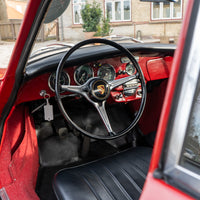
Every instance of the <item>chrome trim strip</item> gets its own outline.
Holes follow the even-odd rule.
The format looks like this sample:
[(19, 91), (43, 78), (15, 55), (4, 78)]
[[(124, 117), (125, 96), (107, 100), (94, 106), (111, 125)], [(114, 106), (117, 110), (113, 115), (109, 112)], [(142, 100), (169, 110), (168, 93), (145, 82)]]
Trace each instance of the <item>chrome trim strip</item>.
[(8, 196), (6, 191), (4, 187), (0, 189), (0, 199), (3, 200), (10, 200), (10, 198)]
[(175, 112), (175, 116), (174, 120), (172, 124), (171, 135), (167, 152), (165, 165), (164, 166), (164, 175), (173, 179), (173, 183), (180, 186), (184, 188), (192, 193), (192, 191), (199, 195), (200, 193), (200, 175), (197, 174), (183, 167), (179, 163), (180, 159), (183, 145), (187, 129), (188, 123), (190, 116), (194, 98), (197, 84), (200, 80), (198, 80), (200, 73), (200, 39), (199, 35), (200, 31), (200, 6), (199, 6), (196, 20), (194, 32), (191, 44), (186, 66), (186, 70), (184, 75), (183, 82), (180, 93), (178, 105)]

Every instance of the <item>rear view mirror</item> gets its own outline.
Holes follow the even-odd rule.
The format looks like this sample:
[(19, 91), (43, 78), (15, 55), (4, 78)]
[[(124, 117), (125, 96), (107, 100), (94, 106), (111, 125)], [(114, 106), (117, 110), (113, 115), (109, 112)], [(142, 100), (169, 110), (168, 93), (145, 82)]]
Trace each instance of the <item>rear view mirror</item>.
[(49, 9), (44, 21), (44, 23), (49, 23), (53, 21), (57, 18), (62, 15), (62, 14), (67, 8), (69, 4), (70, 0), (52, 0), (52, 2)]

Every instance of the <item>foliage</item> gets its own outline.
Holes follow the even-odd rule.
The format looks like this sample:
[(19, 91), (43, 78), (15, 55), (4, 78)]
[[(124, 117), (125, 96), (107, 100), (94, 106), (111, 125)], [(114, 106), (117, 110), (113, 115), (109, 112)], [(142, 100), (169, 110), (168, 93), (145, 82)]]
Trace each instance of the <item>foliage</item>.
[(105, 18), (103, 19), (102, 30), (102, 36), (106, 36), (110, 35), (110, 33), (114, 30), (112, 30), (110, 25), (109, 22), (110, 22), (109, 18)]
[(94, 36), (102, 36), (102, 37), (110, 35), (110, 33), (114, 30), (112, 30), (110, 25), (109, 22), (110, 22), (109, 18), (103, 18), (102, 20), (102, 24), (97, 26), (97, 31)]
[(96, 32), (97, 30), (97, 26), (99, 25), (102, 14), (102, 11), (100, 7), (100, 4), (99, 4), (94, 1), (92, 4), (86, 3), (85, 7), (81, 10), (81, 16), (83, 21), (83, 25), (82, 25), (85, 32)]

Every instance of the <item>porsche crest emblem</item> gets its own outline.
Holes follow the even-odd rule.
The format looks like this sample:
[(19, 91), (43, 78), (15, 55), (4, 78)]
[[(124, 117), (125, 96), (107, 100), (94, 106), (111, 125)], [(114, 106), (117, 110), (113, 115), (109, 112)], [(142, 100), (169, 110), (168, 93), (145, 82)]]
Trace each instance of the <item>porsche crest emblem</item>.
[(98, 85), (97, 88), (99, 93), (102, 95), (105, 93), (105, 86), (103, 85)]

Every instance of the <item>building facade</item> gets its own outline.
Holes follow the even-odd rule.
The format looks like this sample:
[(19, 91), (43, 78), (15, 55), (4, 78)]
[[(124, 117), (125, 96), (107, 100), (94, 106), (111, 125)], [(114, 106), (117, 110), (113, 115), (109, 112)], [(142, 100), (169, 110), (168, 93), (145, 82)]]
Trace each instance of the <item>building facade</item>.
[[(179, 0), (175, 3), (171, 2), (163, 3), (158, 3), (142, 2), (139, 0), (96, 0), (96, 2), (100, 4), (104, 17), (109, 17), (112, 28), (112, 35), (124, 35), (147, 41), (153, 39), (158, 39), (162, 42), (168, 43), (169, 42), (176, 42), (180, 32), (182, 20), (184, 15), (186, 6), (187, 0)], [(64, 14), (59, 19), (59, 25), (60, 39), (64, 40), (67, 38), (71, 40), (80, 40), (84, 39), (84, 33), (82, 27), (81, 10), (86, 3), (86, 0), (72, 0)], [(89, 3), (93, 2), (92, 1), (87, 1)]]

